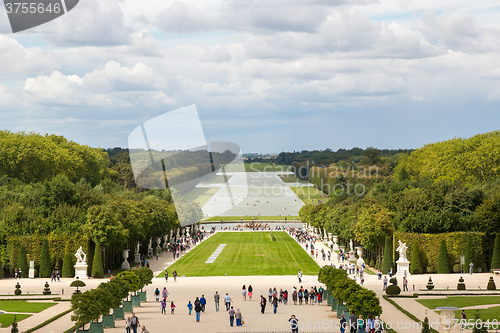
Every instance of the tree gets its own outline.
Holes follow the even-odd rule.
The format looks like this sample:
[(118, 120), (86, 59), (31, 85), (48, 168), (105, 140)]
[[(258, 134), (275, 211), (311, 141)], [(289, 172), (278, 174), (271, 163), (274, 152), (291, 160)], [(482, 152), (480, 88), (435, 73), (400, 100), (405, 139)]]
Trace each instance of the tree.
[(81, 293), (73, 294), (71, 299), (71, 303), (73, 312), (71, 319), (76, 322), (79, 327), (84, 325), (91, 321), (97, 321), (100, 317), (103, 311), (103, 308), (101, 295), (101, 291), (97, 289), (92, 289)]
[(392, 226), (392, 220), (389, 212), (385, 211), (379, 204), (373, 204), (367, 207), (362, 208), (355, 227), (356, 239), (368, 249), (373, 249), (378, 245), (382, 245), (385, 238), (391, 235), (393, 231)]
[(422, 262), (419, 247), (418, 241), (414, 240), (413, 246), (411, 254), (411, 262), (410, 273), (413, 274), (422, 274), (423, 272)]
[(14, 316), (14, 319), (12, 324), (11, 333), (17, 333), (19, 332), (17, 320), (16, 316)]
[(425, 318), (422, 324), (422, 328), (421, 333), (431, 333), (428, 317), (425, 317)]
[(153, 272), (150, 268), (146, 267), (142, 267), (134, 271), (139, 278), (140, 280), (140, 288), (142, 292), (143, 287), (152, 283), (152, 279), (154, 276)]
[(47, 278), (51, 276), (52, 271), (52, 267), (49, 249), (48, 242), (45, 238), (43, 241), (41, 252), (39, 276), (42, 277)]
[(500, 236), (498, 233), (495, 239), (495, 240), (493, 253), (491, 267), (493, 269), (500, 269)]
[(28, 276), (28, 268), (26, 252), (24, 245), (21, 245), (21, 247), (19, 251), (18, 260), (18, 268), (21, 268), (22, 272), (22, 276), (23, 278), (27, 278)]
[(5, 277), (4, 274), (4, 270), (3, 263), (0, 255), (0, 278), (4, 278)]
[(465, 266), (468, 267), (469, 263), (473, 263), (475, 262), (474, 257), (474, 251), (473, 253), (472, 243), (469, 237), (468, 236), (466, 241), (465, 258)]
[(445, 240), (443, 239), (441, 242), (439, 252), (438, 263), (437, 272), (440, 274), (449, 274), (450, 272), (450, 265), (449, 260), (448, 253)]
[(383, 257), (382, 262), (382, 272), (385, 274), (389, 273), (390, 270), (393, 266), (393, 247), (392, 236), (391, 238), (387, 237), (386, 239), (385, 237), (385, 244)]
[(69, 242), (66, 242), (64, 257), (63, 261), (62, 274), (63, 277), (73, 277), (74, 275), (74, 267), (71, 253), (70, 252), (70, 247)]
[(98, 243), (96, 243), (94, 256), (93, 258), (92, 273), (92, 277), (97, 278), (102, 278), (104, 275), (104, 270), (103, 266), (102, 257), (101, 245)]
[(118, 273), (116, 277), (112, 280), (117, 279), (122, 279), (126, 281), (128, 283), (129, 287), (129, 292), (135, 292), (139, 290), (140, 288), (141, 282), (139, 278), (135, 272), (133, 271), (124, 271), (119, 273)]

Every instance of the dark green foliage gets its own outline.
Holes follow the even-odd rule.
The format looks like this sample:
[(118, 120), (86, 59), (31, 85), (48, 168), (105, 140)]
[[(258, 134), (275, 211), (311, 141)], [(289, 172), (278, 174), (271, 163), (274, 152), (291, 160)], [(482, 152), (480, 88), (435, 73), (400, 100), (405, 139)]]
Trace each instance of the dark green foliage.
[(70, 246), (69, 242), (66, 242), (64, 255), (62, 271), (62, 277), (73, 277), (74, 275), (74, 270), (73, 257), (70, 252)]
[(434, 289), (434, 285), (432, 280), (430, 276), (427, 285), (426, 283), (426, 287), (429, 291), (430, 290)]
[(411, 260), (410, 269), (410, 273), (413, 274), (422, 274), (423, 270), (421, 256), (418, 242), (415, 240), (413, 244), (410, 262)]
[(18, 325), (16, 316), (14, 316), (14, 320), (12, 324), (11, 333), (19, 333)]
[(4, 278), (5, 277), (4, 274), (4, 270), (3, 263), (0, 255), (0, 278)]
[(385, 237), (385, 244), (383, 257), (382, 262), (382, 273), (384, 274), (388, 274), (390, 270), (393, 266), (393, 247), (392, 236), (391, 238), (387, 237), (386, 239)]
[(16, 283), (14, 294), (18, 296), (22, 294), (21, 287), (18, 281), (17, 284)]
[(470, 261), (476, 265), (477, 264), (474, 259), (474, 254), (472, 246), (472, 240), (469, 238), (467, 238), (465, 252), (464, 254), (465, 258), (465, 267), (468, 269)]
[(371, 267), (375, 267), (375, 262), (372, 258), (369, 263), (370, 268)]
[(460, 273), (461, 271), (461, 265), (459, 264), (455, 264), (453, 267), (453, 272), (456, 273)]
[(42, 246), (40, 258), (40, 262), (39, 277), (47, 278), (51, 276), (52, 268), (48, 243), (46, 239), (44, 239)]
[(21, 268), (22, 272), (22, 276), (23, 278), (27, 278), (28, 276), (28, 266), (27, 261), (26, 250), (24, 246), (21, 246), (21, 247), (19, 251), (17, 266), (19, 268)]
[(139, 290), (141, 282), (139, 278), (135, 272), (133, 271), (124, 271), (119, 273), (118, 273), (116, 277), (112, 280), (117, 279), (121, 279), (125, 280), (128, 284), (130, 289), (129, 288), (129, 292), (135, 292)]
[(392, 284), (394, 285), (391, 285), (387, 286), (386, 290), (386, 294), (389, 295), (393, 296), (394, 295), (399, 295), (401, 292), (401, 290), (399, 286)]
[(498, 233), (497, 236), (495, 238), (494, 249), (492, 258), (491, 267), (493, 269), (500, 269), (500, 236)]
[(465, 285), (463, 277), (460, 277), (459, 281), (457, 285), (457, 290), (466, 290), (466, 285)]
[(480, 320), (480, 317), (479, 310), (476, 310), (475, 316), (475, 320), (473, 321), (474, 325), (473, 326), (472, 333), (486, 333), (488, 332), (486, 326), (487, 325), (481, 325), (479, 324)]
[(424, 321), (422, 323), (422, 328), (421, 333), (431, 333), (428, 317), (425, 317)]
[(440, 246), (439, 252), (438, 263), (437, 272), (440, 274), (446, 274), (450, 273), (450, 265), (449, 260), (448, 253), (445, 240), (443, 239)]
[(48, 282), (46, 282), (44, 286), (43, 295), (50, 295), (51, 293), (51, 292)]
[(154, 276), (153, 272), (150, 268), (146, 267), (144, 267), (134, 270), (134, 272), (139, 278), (141, 282), (140, 285), (141, 292), (143, 288), (143, 287), (148, 285), (152, 283), (152, 279)]
[(496, 285), (494, 281), (493, 277), (490, 277), (490, 278), (487, 285), (487, 290), (496, 290)]
[(101, 246), (98, 242), (95, 247), (94, 257), (93, 258), (92, 273), (92, 277), (97, 278), (102, 278), (104, 275), (104, 267), (103, 269), (102, 255)]

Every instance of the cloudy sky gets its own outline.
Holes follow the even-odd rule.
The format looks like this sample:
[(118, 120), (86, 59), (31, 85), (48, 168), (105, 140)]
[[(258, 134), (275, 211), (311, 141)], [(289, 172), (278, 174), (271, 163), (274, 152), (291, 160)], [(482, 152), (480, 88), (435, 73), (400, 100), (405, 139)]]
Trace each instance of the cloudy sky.
[(172, 110), (192, 104), (196, 105), (208, 141), (229, 141), (239, 144), (244, 152), (274, 152), (310, 149), (365, 147), (392, 148), (412, 148), (455, 137), (466, 137), (500, 128), (500, 2), (496, 0), (255, 0), (147, 0), (81, 0), (74, 9), (56, 20), (24, 32), (12, 34), (4, 6), (0, 10), (0, 129), (59, 134), (77, 142), (97, 147), (126, 147), (129, 134), (141, 123)]

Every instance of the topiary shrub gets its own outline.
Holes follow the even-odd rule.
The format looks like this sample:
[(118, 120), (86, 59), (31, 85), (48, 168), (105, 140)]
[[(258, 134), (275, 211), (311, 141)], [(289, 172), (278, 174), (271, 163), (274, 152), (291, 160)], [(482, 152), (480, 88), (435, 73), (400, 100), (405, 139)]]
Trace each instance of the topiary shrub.
[(397, 283), (397, 279), (395, 278), (391, 278), (389, 281), (390, 283), (394, 285), (395, 284)]
[(496, 290), (496, 285), (494, 281), (493, 277), (490, 277), (489, 282), (488, 280), (487, 290)]
[(448, 253), (445, 240), (443, 239), (441, 242), (439, 252), (438, 263), (437, 272), (440, 274), (446, 274), (450, 273), (450, 265), (449, 260)]
[(74, 275), (74, 268), (73, 257), (70, 252), (70, 246), (69, 242), (66, 242), (64, 255), (63, 262), (62, 273), (62, 277), (73, 277)]
[(401, 290), (399, 286), (392, 284), (394, 285), (389, 285), (386, 289), (386, 294), (392, 296), (399, 295), (401, 292)]
[(430, 290), (434, 289), (434, 285), (432, 280), (430, 276), (427, 285), (426, 283), (426, 287), (429, 291)]
[(104, 271), (102, 259), (101, 246), (98, 242), (95, 246), (95, 250), (93, 259), (92, 272), (92, 277), (97, 278), (102, 278), (104, 275)]
[(51, 293), (51, 292), (48, 282), (46, 282), (44, 286), (43, 294), (46, 295), (50, 295)]
[(48, 243), (49, 242), (45, 239), (44, 239), (41, 250), (40, 265), (39, 276), (41, 277), (48, 278), (51, 276), (52, 268)]
[(453, 272), (456, 273), (460, 273), (461, 271), (461, 265), (459, 264), (455, 264), (453, 267)]
[(28, 276), (28, 268), (26, 250), (24, 246), (25, 245), (21, 245), (18, 256), (18, 267), (21, 268), (22, 274), (20, 275), (24, 278), (27, 278)]
[(432, 274), (436, 272), (436, 270), (434, 266), (427, 266), (427, 273), (431, 273)]
[(466, 285), (465, 285), (463, 277), (460, 277), (459, 282), (457, 285), (457, 290), (466, 290)]
[(428, 318), (426, 316), (422, 324), (422, 328), (421, 333), (431, 333), (429, 322)]
[(371, 261), (370, 259), (369, 266), (371, 267), (375, 267), (375, 263), (373, 259)]
[(493, 255), (492, 254), (492, 259), (491, 268), (494, 269), (500, 269), (500, 235), (497, 235), (495, 239)]
[(392, 237), (388, 237), (386, 238), (385, 239), (385, 244), (383, 257), (382, 262), (382, 271), (384, 274), (388, 274), (393, 265), (393, 250)]
[(411, 255), (410, 273), (413, 274), (422, 274), (423, 272), (421, 257), (419, 246), (418, 242), (415, 240), (413, 244)]
[(20, 289), (21, 287), (19, 283), (18, 281), (15, 287), (16, 288), (14, 292), (15, 295), (21, 295), (22, 293), (21, 289)]

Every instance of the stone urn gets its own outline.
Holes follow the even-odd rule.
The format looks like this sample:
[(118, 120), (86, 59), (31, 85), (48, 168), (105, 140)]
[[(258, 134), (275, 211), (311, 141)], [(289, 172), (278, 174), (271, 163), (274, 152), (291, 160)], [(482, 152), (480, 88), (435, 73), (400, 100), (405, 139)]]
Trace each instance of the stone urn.
[(122, 249), (122, 254), (123, 260), (122, 265), (122, 269), (127, 270), (131, 269), (130, 268), (130, 265), (127, 259), (128, 259), (129, 255), (129, 249)]

